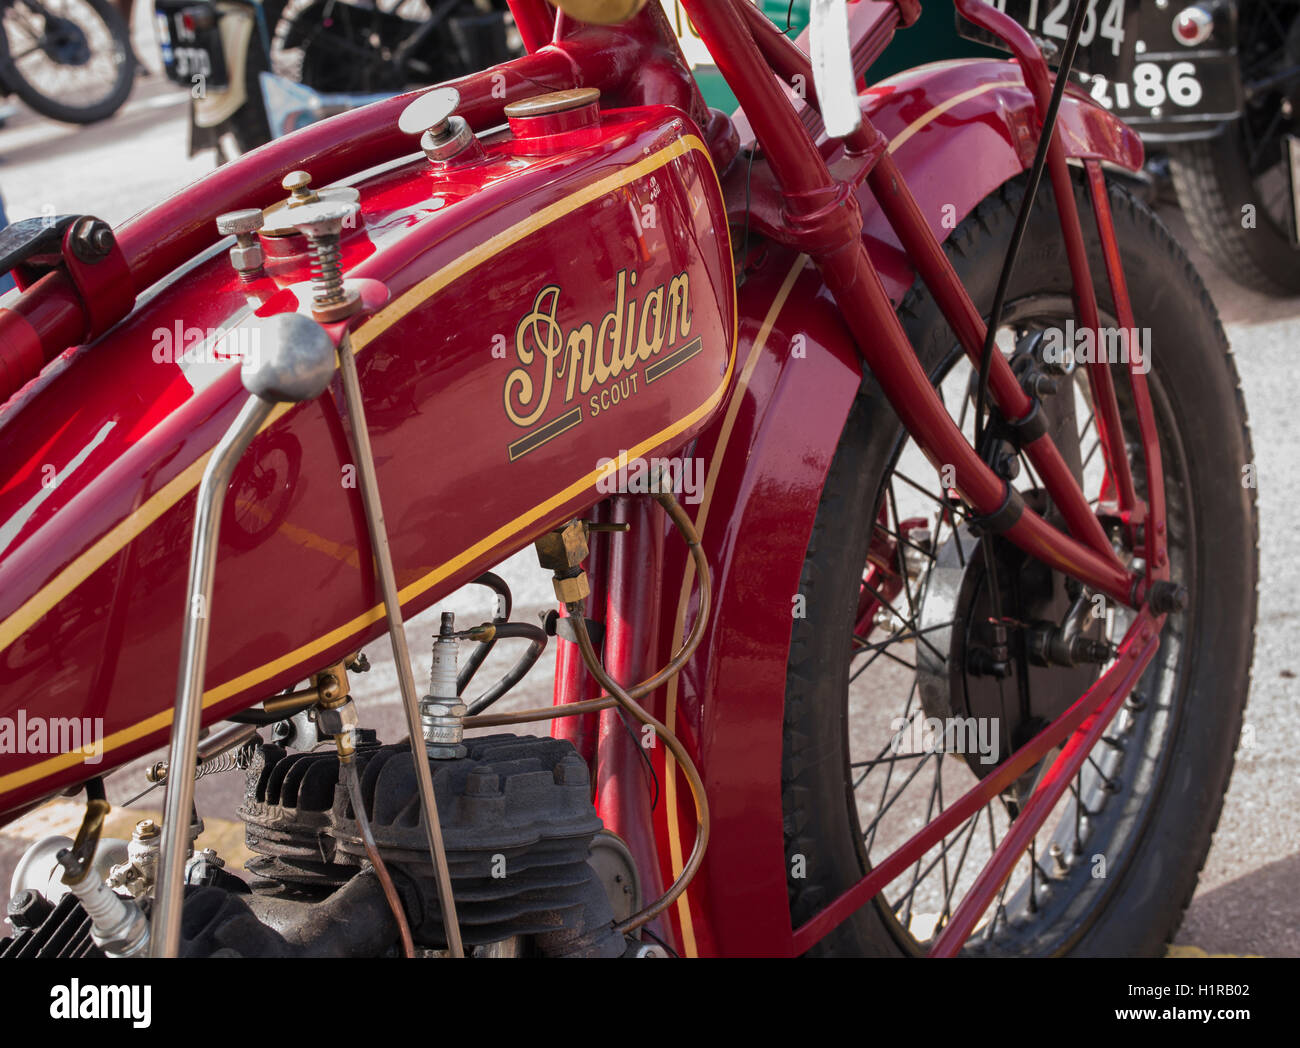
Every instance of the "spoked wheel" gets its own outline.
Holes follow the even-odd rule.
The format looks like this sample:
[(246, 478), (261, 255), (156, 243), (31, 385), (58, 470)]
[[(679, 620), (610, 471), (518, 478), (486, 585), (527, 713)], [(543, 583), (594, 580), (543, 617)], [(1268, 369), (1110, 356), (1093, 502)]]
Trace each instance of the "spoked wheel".
[(15, 0), (0, 11), (4, 31), (0, 58), (6, 83), (34, 110), (53, 119), (87, 125), (107, 118), (125, 102), (133, 85), (135, 65), (129, 42), (129, 32), (121, 15), (107, 0)]
[[(821, 500), (800, 584), (808, 615), (794, 621), (786, 700), (783, 784), (789, 869), (792, 919), (796, 928), (825, 907), (1070, 706), (1107, 667), (1133, 615), (1034, 562), (998, 538), (985, 551), (939, 472), (922, 456), (870, 381), (848, 418)], [(1226, 790), (1247, 693), (1255, 614), (1256, 528), (1253, 490), (1241, 481), (1252, 456), (1236, 376), (1217, 317), (1194, 271), (1154, 216), (1119, 188), (1110, 197), (1139, 327), (1150, 329), (1150, 386), (1163, 454), (1172, 577), (1191, 592), (1188, 610), (1167, 620), (1159, 652), (988, 909), (965, 949), (1000, 954), (1141, 954), (1158, 952), (1174, 933), (1194, 889)], [(1055, 753), (953, 831), (814, 949), (829, 954), (921, 954), (947, 924)], [(1011, 358), (1033, 352), (1035, 333), (1071, 328), (1071, 281), (1049, 189), (1042, 187), (1008, 300), (999, 345)], [(1017, 180), (984, 201), (947, 244), (951, 258), (977, 304), (987, 310), (1023, 189)], [(914, 287), (899, 312), (950, 413), (972, 436), (971, 369), (928, 293)], [(1086, 378), (1081, 367), (1042, 398), (1058, 446), (1095, 505), (1105, 474)], [(1146, 488), (1126, 367), (1112, 366), (1137, 494)], [(1008, 447), (1009, 469), (1026, 502), (1052, 519), (1054, 512), (1028, 462)], [(1097, 287), (1103, 314), (1111, 308), (1104, 278)], [(1091, 245), (1094, 273), (1105, 273), (1098, 247)], [(1079, 206), (1087, 227), (1090, 205), (1079, 189)]]

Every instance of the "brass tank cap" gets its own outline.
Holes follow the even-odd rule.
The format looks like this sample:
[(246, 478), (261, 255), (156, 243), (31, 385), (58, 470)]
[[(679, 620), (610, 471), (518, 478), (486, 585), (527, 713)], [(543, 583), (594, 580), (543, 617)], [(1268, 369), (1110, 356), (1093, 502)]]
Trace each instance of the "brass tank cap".
[(594, 87), (570, 89), (538, 95), (507, 104), (504, 108), (505, 116), (512, 119), (535, 117), (565, 112), (598, 103), (600, 96), (600, 91)]

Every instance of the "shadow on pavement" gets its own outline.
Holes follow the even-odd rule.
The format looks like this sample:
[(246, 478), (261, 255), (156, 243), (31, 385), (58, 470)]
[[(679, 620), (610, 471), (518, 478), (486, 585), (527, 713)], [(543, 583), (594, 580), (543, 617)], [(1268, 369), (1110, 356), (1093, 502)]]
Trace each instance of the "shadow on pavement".
[(1300, 899), (1295, 891), (1300, 879), (1300, 852), (1266, 865), (1247, 875), (1195, 896), (1176, 939), (1176, 943), (1195, 945), (1210, 954), (1227, 954), (1272, 956), (1300, 956)]

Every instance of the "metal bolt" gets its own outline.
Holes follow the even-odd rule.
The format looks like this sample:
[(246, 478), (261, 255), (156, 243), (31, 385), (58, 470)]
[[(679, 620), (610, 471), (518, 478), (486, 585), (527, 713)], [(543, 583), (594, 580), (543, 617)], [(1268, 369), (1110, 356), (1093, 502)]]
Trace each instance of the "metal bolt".
[(581, 757), (574, 753), (570, 753), (553, 768), (553, 780), (558, 785), (587, 785), (589, 781), (589, 774), (586, 762)]
[(137, 840), (142, 841), (152, 839), (160, 835), (160, 829), (156, 823), (151, 819), (142, 819), (134, 826), (133, 837)]
[(12, 897), (9, 901), (7, 909), (7, 917), (16, 929), (30, 929), (38, 926), (53, 912), (54, 906), (34, 889), (25, 889)]
[(1188, 601), (1188, 593), (1185, 587), (1172, 581), (1160, 580), (1153, 584), (1148, 595), (1148, 602), (1153, 614), (1166, 614), (1184, 611)]
[(263, 213), (257, 209), (244, 209), (225, 213), (216, 218), (217, 231), (224, 236), (235, 235), (237, 244), (229, 253), (231, 262), (243, 282), (248, 283), (262, 276), (264, 259), (260, 242), (256, 235), (263, 225)]
[(111, 228), (101, 220), (87, 217), (77, 222), (70, 245), (75, 255), (80, 261), (93, 264), (107, 257), (111, 252), (115, 242)]
[(668, 954), (665, 948), (657, 944), (641, 944), (635, 948), (634, 954), (635, 958), (643, 959), (652, 958), (667, 958)]
[(1059, 388), (1058, 382), (1055, 377), (1034, 369), (1027, 374), (1025, 385), (1028, 392), (1040, 398), (1056, 394)]
[(305, 203), (293, 216), (295, 227), (308, 238), (312, 253), (313, 317), (324, 324), (342, 320), (356, 312), (360, 302), (358, 292), (346, 289), (342, 273), (340, 239), (343, 226), (353, 224), (360, 206), (352, 201)]
[(497, 772), (491, 768), (481, 766), (472, 770), (466, 779), (464, 788), (466, 795), (475, 796), (494, 796), (500, 793), (500, 778)]

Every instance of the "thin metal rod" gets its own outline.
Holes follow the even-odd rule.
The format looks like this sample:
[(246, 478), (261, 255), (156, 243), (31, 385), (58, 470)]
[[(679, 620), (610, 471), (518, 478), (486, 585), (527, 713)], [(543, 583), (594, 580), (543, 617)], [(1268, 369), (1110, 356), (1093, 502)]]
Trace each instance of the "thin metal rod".
[(434, 868), (439, 900), (451, 956), (460, 958), (464, 955), (429, 763), (423, 749), (419, 705), (403, 623), (400, 602), (378, 487), (377, 478), (356, 365), (349, 336), (345, 334), (339, 345), (340, 370), (349, 415), (363, 503), (382, 595), (410, 740), (412, 757)]
[(206, 467), (197, 496), (177, 692), (170, 747), (155, 901), (151, 921), (150, 956), (175, 957), (179, 949), (185, 860), (189, 849), (201, 715), (218, 538), (224, 500), (235, 467), (275, 405), (270, 401), (252, 395), (213, 452)]
[(376, 844), (364, 803), (354, 753), (345, 760), (340, 757), (340, 775), (345, 785), (361, 836), (365, 852), (375, 871), (398, 928), (404, 955), (407, 959), (415, 957), (415, 949), (411, 930), (399, 895)]

